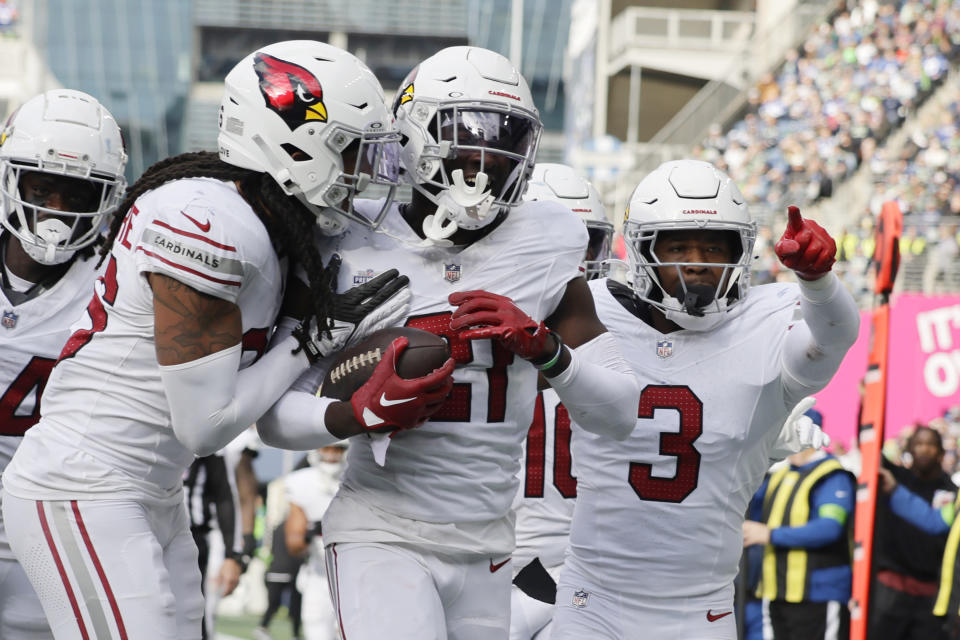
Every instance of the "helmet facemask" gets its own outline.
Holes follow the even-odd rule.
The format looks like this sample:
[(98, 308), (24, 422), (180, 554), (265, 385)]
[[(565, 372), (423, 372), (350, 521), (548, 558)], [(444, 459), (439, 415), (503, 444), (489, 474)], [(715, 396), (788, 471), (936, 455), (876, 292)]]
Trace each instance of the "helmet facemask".
[[(332, 126), (326, 134), (324, 145), (336, 162), (334, 175), (316, 190), (294, 191), (294, 195), (319, 217), (328, 217), (332, 211), (346, 218), (373, 228), (378, 227), (389, 210), (399, 181), (399, 135), (396, 131), (380, 132), (361, 132), (338, 126)], [(353, 197), (365, 192), (372, 199), (384, 197), (382, 206), (372, 215), (364, 215), (353, 207)], [(300, 155), (290, 154), (295, 161), (299, 161)]]
[[(633, 286), (638, 297), (664, 313), (665, 317), (685, 329), (701, 331), (716, 327), (728, 318), (728, 312), (742, 301), (749, 286), (750, 266), (756, 230), (750, 225), (715, 222), (706, 225), (700, 221), (641, 224), (628, 220), (624, 226), (624, 235), (633, 273)], [(725, 234), (731, 250), (731, 262), (673, 262), (661, 259), (657, 252), (658, 239), (666, 232), (699, 230)], [(688, 283), (684, 276), (684, 268), (723, 269), (716, 285)], [(662, 284), (660, 269), (674, 269), (678, 283), (670, 290)]]
[(582, 265), (586, 280), (606, 277), (609, 271), (611, 250), (614, 228), (612, 223), (589, 220), (585, 222), (589, 237), (587, 251)]
[[(92, 244), (100, 234), (104, 218), (119, 204), (126, 185), (122, 176), (100, 175), (92, 171), (88, 163), (64, 159), (34, 161), (0, 158), (0, 204), (4, 213), (3, 226), (19, 240), (25, 252), (36, 262), (46, 265), (62, 264), (70, 259), (76, 251)], [(62, 209), (43, 206), (49, 198), (37, 198), (25, 193), (25, 182), (32, 176), (52, 176), (62, 202)], [(74, 194), (89, 192), (83, 197), (64, 197), (61, 189), (71, 188)]]
[(421, 100), (410, 110), (408, 120), (415, 120), (426, 141), (416, 161), (416, 175), (412, 177), (413, 186), (437, 206), (437, 211), (425, 219), (423, 229), (428, 240), (438, 244), (450, 243), (447, 239), (459, 229), (476, 230), (490, 224), (502, 209), (515, 205), (520, 201), (532, 168), (541, 130), (540, 121), (524, 111), (495, 103), (473, 102), (438, 105), (433, 101)]
[(25, 252), (38, 263), (52, 265), (65, 263), (80, 249), (90, 246), (98, 239), (104, 219), (119, 205), (126, 187), (123, 171), (127, 159), (120, 130), (111, 114), (93, 97), (75, 90), (54, 89), (30, 98), (8, 120), (0, 137), (0, 222), (7, 231), (19, 240)]

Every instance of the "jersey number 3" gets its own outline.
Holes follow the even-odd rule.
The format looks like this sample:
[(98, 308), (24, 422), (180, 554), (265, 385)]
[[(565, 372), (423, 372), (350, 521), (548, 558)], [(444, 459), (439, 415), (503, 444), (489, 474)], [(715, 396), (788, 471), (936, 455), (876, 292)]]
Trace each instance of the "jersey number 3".
[(703, 432), (703, 405), (699, 398), (686, 386), (651, 386), (646, 387), (641, 394), (638, 415), (639, 419), (652, 419), (657, 409), (678, 411), (680, 432), (661, 432), (659, 440), (659, 454), (676, 457), (676, 470), (672, 478), (657, 477), (652, 475), (652, 465), (648, 463), (631, 462), (629, 468), (629, 483), (639, 497), (644, 500), (677, 503), (681, 502), (695, 490), (698, 484), (701, 454), (692, 444)]

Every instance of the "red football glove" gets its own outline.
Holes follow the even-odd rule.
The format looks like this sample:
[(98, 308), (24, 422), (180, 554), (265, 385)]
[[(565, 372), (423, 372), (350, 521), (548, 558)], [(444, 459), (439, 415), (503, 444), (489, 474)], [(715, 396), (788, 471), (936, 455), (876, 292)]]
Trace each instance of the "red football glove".
[(396, 362), (409, 343), (408, 339), (400, 336), (391, 343), (366, 383), (353, 393), (350, 400), (355, 417), (362, 426), (369, 430), (409, 429), (419, 426), (433, 415), (441, 406), (453, 387), (454, 359), (448, 359), (444, 365), (423, 377), (411, 379), (401, 378), (396, 372)]
[(507, 297), (480, 290), (452, 293), (448, 298), (450, 304), (459, 307), (453, 312), (450, 325), (452, 330), (458, 331), (461, 338), (469, 340), (478, 339), (495, 339), (507, 349), (525, 359), (529, 360), (544, 356), (550, 331), (543, 322), (537, 323), (515, 305), (513, 301)]
[(788, 209), (788, 227), (775, 246), (775, 252), (782, 263), (796, 273), (798, 277), (807, 280), (817, 280), (831, 270), (836, 254), (836, 242), (817, 222), (803, 219), (798, 207), (791, 205)]

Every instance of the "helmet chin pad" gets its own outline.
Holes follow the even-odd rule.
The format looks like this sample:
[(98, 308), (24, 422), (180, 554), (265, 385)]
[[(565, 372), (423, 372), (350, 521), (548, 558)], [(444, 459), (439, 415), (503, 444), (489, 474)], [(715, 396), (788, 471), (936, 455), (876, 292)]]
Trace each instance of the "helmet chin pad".
[(686, 285), (679, 283), (673, 295), (682, 305), (685, 311), (692, 316), (701, 317), (705, 315), (702, 309), (714, 301), (716, 293), (716, 289), (710, 285), (698, 284)]

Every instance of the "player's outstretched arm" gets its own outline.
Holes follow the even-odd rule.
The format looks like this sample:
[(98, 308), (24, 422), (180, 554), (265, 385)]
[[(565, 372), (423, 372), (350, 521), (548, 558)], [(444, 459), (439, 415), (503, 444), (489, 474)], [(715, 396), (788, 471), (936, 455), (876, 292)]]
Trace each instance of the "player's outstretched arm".
[(585, 429), (620, 439), (626, 438), (635, 426), (640, 392), (636, 378), (620, 354), (615, 341), (597, 317), (592, 297), (584, 279), (579, 277), (570, 281), (557, 309), (546, 322), (535, 322), (508, 298), (484, 291), (470, 291), (451, 294), (448, 301), (457, 308), (452, 315), (451, 328), (467, 339), (494, 339), (510, 351), (528, 360), (537, 367), (557, 393), (574, 420)]
[(788, 334), (783, 359), (783, 380), (786, 403), (790, 406), (823, 388), (836, 372), (845, 354), (857, 338), (859, 327), (859, 313), (855, 302), (850, 294), (831, 271), (835, 259), (836, 245), (832, 237), (814, 221), (804, 219), (797, 207), (790, 206), (788, 212), (788, 227), (774, 248), (780, 261), (797, 274), (800, 287), (802, 319)]

